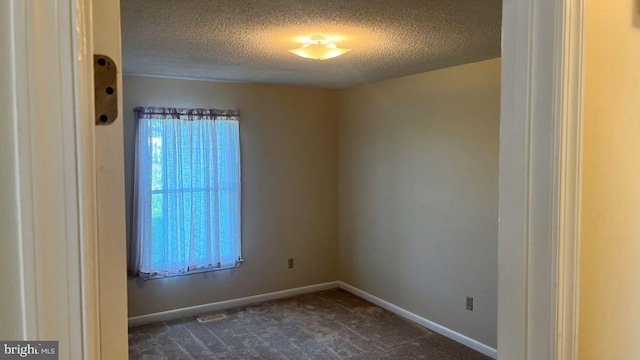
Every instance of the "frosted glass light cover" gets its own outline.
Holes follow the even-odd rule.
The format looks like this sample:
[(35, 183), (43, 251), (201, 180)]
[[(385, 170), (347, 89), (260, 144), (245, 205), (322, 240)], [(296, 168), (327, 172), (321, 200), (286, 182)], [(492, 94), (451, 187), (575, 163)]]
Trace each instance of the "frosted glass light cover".
[(301, 57), (306, 58), (312, 59), (323, 60), (336, 57), (342, 55), (347, 52), (353, 50), (351, 49), (338, 48), (335, 44), (322, 44), (316, 43), (314, 44), (306, 44), (299, 48), (293, 49), (289, 51)]

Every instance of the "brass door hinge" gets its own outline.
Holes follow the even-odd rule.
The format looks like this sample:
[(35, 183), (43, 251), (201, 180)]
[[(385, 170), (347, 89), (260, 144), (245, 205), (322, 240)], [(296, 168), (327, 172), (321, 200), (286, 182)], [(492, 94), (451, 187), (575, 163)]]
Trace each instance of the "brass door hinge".
[(109, 56), (98, 54), (94, 54), (94, 81), (95, 103), (95, 125), (110, 125), (115, 121), (118, 115), (117, 86), (117, 67), (115, 63)]

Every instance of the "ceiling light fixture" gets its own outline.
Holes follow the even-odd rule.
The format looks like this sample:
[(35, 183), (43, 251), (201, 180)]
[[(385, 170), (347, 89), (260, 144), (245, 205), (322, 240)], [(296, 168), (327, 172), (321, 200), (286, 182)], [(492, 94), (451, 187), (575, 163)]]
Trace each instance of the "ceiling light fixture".
[(329, 42), (329, 40), (322, 36), (315, 35), (310, 38), (310, 43), (306, 44), (299, 48), (293, 49), (289, 51), (300, 57), (321, 60), (323, 60), (336, 57), (344, 54), (352, 49), (339, 48), (334, 44)]

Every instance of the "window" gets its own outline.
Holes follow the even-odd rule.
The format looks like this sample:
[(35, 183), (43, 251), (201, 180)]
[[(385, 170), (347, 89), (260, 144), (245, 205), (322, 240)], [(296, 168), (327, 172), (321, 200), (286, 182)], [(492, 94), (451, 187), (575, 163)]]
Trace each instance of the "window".
[(240, 228), (240, 158), (238, 113), (234, 111), (206, 110), (202, 109), (190, 110), (155, 108), (136, 108), (137, 132), (135, 155), (133, 234), (130, 255), (129, 273), (145, 278), (177, 275), (186, 273), (235, 267), (241, 263)]

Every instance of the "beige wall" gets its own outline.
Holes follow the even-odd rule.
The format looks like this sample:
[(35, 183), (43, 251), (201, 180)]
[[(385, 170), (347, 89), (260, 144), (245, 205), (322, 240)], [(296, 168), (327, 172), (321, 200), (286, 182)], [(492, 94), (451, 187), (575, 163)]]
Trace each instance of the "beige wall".
[[(315, 284), (338, 280), (337, 247), (337, 138), (336, 91), (295, 87), (208, 82), (124, 76), (124, 126), (128, 217), (130, 213), (133, 167), (134, 120), (132, 109), (137, 106), (157, 106), (191, 108), (201, 107), (240, 110), (240, 124), (242, 175), (242, 242), (244, 263), (240, 268), (147, 281), (132, 278), (128, 282), (129, 316), (133, 316)], [(287, 258), (295, 258), (295, 269), (287, 269)]]
[[(500, 92), (500, 59), (485, 61), (348, 89), (339, 93), (339, 182), (340, 280), (492, 347), (496, 347), (497, 287), (498, 157)], [(465, 296), (475, 297), (474, 312), (465, 310)]]
[(640, 18), (638, 1), (630, 0), (618, 1), (586, 0), (583, 179), (579, 337), (579, 359), (640, 359), (640, 354), (640, 253)]

